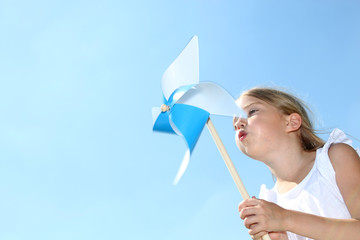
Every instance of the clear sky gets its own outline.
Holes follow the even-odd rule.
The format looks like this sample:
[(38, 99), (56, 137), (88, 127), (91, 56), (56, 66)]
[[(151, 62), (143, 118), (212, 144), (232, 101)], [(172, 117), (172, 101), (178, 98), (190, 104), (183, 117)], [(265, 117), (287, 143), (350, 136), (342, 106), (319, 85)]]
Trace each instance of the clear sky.
[[(171, 185), (186, 149), (185, 143), (180, 137), (152, 132), (151, 108), (162, 104), (160, 84), (162, 74), (195, 34), (199, 37), (200, 59), (200, 81), (212, 81), (224, 87), (235, 99), (244, 90), (254, 86), (281, 86), (305, 100), (313, 110), (317, 128), (328, 132), (320, 136), (326, 140), (331, 129), (337, 127), (360, 139), (360, 2), (348, 0), (291, 1), (287, 0), (243, 0), (121, 1), (63, 0), (41, 1), (1, 0), (0, 8), (0, 240), (43, 240), (144, 239), (149, 240), (250, 239), (238, 215), (237, 205), (242, 200), (206, 127), (194, 151), (188, 169), (177, 186)], [(250, 195), (257, 195), (261, 184), (273, 186), (273, 180), (266, 166), (247, 158), (236, 148), (230, 118), (214, 116), (213, 121)]]

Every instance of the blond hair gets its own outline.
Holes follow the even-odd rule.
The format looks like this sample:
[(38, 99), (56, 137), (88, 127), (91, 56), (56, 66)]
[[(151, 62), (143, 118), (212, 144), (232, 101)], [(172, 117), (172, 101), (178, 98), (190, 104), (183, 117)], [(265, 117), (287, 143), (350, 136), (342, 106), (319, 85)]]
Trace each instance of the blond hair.
[(302, 119), (302, 123), (300, 129), (300, 138), (302, 146), (305, 151), (313, 151), (320, 148), (324, 145), (324, 141), (316, 135), (311, 120), (310, 120), (308, 112), (311, 113), (311, 111), (302, 100), (290, 94), (280, 90), (274, 88), (264, 87), (256, 87), (258, 88), (253, 88), (242, 93), (240, 97), (245, 96), (249, 96), (257, 98), (275, 107), (282, 113), (286, 115), (289, 115), (293, 113), (296, 113), (300, 115)]

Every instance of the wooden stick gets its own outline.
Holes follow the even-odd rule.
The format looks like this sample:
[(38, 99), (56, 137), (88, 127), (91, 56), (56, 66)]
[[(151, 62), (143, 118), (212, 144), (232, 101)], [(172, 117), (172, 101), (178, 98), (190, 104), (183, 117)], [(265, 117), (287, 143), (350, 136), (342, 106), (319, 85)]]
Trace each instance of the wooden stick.
[[(238, 189), (243, 199), (249, 199), (250, 197), (243, 183), (236, 170), (230, 157), (225, 148), (210, 118), (210, 116), (207, 122), (207, 126), (222, 157)], [(267, 234), (262, 237), (263, 240), (271, 240), (271, 239), (268, 234)]]

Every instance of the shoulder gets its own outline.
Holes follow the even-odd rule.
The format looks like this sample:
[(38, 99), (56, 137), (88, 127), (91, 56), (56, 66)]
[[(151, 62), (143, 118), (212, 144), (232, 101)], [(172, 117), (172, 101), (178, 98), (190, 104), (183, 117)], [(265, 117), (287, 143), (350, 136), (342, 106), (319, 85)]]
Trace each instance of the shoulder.
[(330, 146), (328, 152), (329, 157), (333, 165), (335, 170), (344, 167), (351, 165), (349, 166), (359, 166), (360, 168), (360, 158), (358, 154), (353, 147), (345, 143), (335, 143)]
[(337, 143), (331, 145), (328, 152), (329, 157), (335, 171), (337, 184), (352, 217), (356, 218), (360, 218), (360, 206), (357, 204), (360, 200), (360, 158), (357, 152), (350, 145), (343, 143)]
[[(336, 175), (340, 177), (343, 175), (348, 178), (352, 176), (356, 177), (360, 179), (360, 158), (358, 154), (354, 149), (354, 148), (347, 144), (343, 143), (337, 143), (331, 145), (328, 151), (328, 154), (331, 162), (334, 168)], [(351, 174), (356, 174), (354, 175)], [(346, 175), (351, 175), (349, 176)]]

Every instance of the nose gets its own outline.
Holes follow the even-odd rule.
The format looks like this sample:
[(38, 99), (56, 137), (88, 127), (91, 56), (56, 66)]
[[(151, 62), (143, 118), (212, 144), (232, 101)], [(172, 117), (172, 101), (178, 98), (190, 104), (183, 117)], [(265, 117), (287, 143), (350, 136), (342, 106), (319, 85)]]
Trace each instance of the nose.
[(236, 115), (233, 119), (233, 124), (234, 130), (238, 130), (245, 127), (247, 124), (247, 120), (246, 118), (236, 117)]

